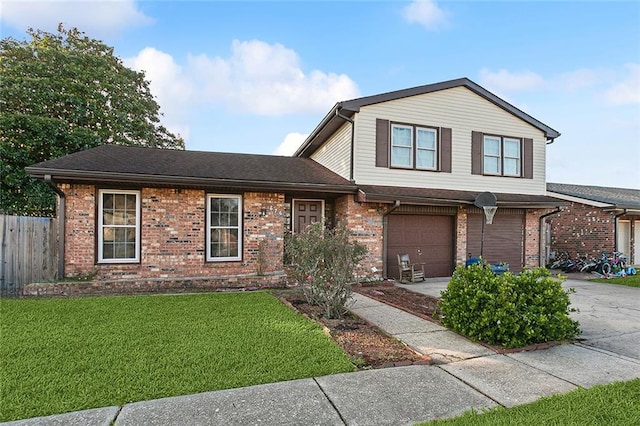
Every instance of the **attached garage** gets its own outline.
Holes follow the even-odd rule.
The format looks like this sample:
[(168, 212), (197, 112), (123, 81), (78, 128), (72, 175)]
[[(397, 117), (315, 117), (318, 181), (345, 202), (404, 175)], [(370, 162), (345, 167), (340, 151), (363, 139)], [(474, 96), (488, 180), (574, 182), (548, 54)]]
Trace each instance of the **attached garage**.
[(397, 279), (399, 274), (397, 256), (401, 254), (408, 254), (413, 263), (424, 263), (426, 277), (436, 277), (451, 276), (455, 263), (454, 259), (455, 245), (455, 213), (445, 215), (439, 214), (419, 214), (419, 210), (409, 215), (406, 211), (395, 214), (388, 215), (386, 234), (386, 275)]
[[(505, 262), (509, 264), (511, 272), (519, 272), (524, 264), (524, 246), (525, 210), (519, 209), (498, 208), (491, 224), (485, 224), (483, 252), (483, 258), (490, 263)], [(481, 250), (482, 224), (485, 219), (484, 213), (480, 209), (472, 208), (468, 215), (467, 242), (468, 251), (472, 257), (479, 257)]]

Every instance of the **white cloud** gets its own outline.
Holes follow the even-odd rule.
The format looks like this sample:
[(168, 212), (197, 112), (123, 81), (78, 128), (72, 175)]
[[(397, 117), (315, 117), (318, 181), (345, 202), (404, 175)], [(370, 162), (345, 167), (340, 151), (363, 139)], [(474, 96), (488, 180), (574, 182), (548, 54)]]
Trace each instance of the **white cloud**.
[(592, 69), (579, 69), (577, 70), (565, 73), (559, 76), (559, 81), (558, 81), (560, 88), (568, 91), (572, 91), (592, 87), (600, 83), (605, 77), (606, 72)]
[(510, 92), (530, 90), (534, 90), (543, 88), (548, 85), (541, 76), (531, 71), (516, 72), (512, 72), (502, 69), (496, 72), (491, 71), (485, 68), (480, 71), (480, 78), (481, 84), (488, 86), (494, 91), (499, 92)]
[(172, 56), (151, 47), (147, 47), (138, 53), (136, 57), (128, 58), (123, 61), (126, 66), (138, 71), (144, 71), (146, 79), (149, 80), (151, 93), (156, 97), (161, 108), (161, 112), (164, 116), (162, 122), (170, 131), (180, 134), (185, 140), (189, 136), (190, 130), (187, 124), (188, 114), (185, 106), (195, 103), (195, 87), (183, 70), (174, 60)]
[(640, 64), (627, 64), (626, 67), (627, 71), (627, 75), (624, 80), (612, 87), (604, 93), (605, 102), (610, 105), (617, 105), (640, 104)]
[(24, 31), (29, 27), (50, 31), (54, 31), (61, 21), (67, 28), (75, 27), (93, 36), (103, 36), (118, 32), (128, 27), (150, 24), (153, 20), (140, 11), (134, 0), (110, 0), (56, 1), (50, 0), (30, 1), (11, 0), (2, 2), (2, 11), (0, 19), (3, 23)]
[(416, 23), (431, 31), (435, 31), (445, 27), (449, 24), (449, 13), (439, 7), (435, 0), (415, 0), (403, 9), (402, 14), (406, 21), (410, 23)]
[[(346, 74), (326, 73), (317, 69), (306, 73), (302, 70), (298, 53), (279, 44), (270, 44), (255, 40), (242, 42), (235, 40), (231, 46), (232, 53), (229, 58), (211, 57), (204, 54), (186, 57), (186, 64), (181, 66), (171, 55), (151, 47), (145, 48), (134, 57), (125, 60), (125, 65), (139, 71), (143, 70), (150, 83), (151, 92), (156, 96), (164, 117), (161, 122), (170, 130), (181, 134), (186, 140), (190, 132), (190, 115), (196, 107), (217, 106), (238, 113), (247, 113), (269, 116), (303, 113), (320, 113), (328, 111), (336, 102), (360, 96), (357, 86)], [(297, 136), (297, 146), (301, 143), (305, 136), (291, 133), (278, 149), (278, 154), (289, 155), (299, 146), (293, 147)]]
[(280, 44), (270, 44), (257, 40), (245, 41), (233, 40), (230, 58), (212, 57), (201, 55), (189, 58), (189, 68), (203, 90), (206, 101), (223, 104), (234, 111), (273, 116), (296, 113), (322, 112), (327, 110), (337, 101), (349, 99), (360, 96), (357, 86), (346, 74), (326, 73), (319, 70), (313, 70), (307, 73), (302, 70), (298, 53)]
[(306, 138), (307, 138), (308, 134), (294, 133), (288, 133), (283, 142), (277, 147), (273, 153), (275, 155), (279, 155), (290, 156), (299, 148)]

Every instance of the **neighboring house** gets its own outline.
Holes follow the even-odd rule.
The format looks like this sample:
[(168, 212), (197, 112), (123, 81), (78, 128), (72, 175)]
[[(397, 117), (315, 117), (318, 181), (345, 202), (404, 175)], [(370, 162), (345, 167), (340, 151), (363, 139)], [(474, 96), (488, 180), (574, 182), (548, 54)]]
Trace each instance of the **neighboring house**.
[[(473, 205), (478, 194), (489, 191), (496, 194), (498, 209), (492, 224), (485, 227), (484, 256), (487, 261), (510, 263), (512, 271), (541, 264), (541, 226), (544, 216), (565, 202), (547, 195), (545, 175), (546, 146), (560, 134), (466, 78), (337, 103), (292, 157), (161, 150), (107, 145), (27, 167), (28, 173), (49, 182), (60, 195), (59, 216), (63, 235), (59, 268), (64, 276), (94, 273), (101, 280), (118, 280), (251, 277), (261, 283), (272, 283), (282, 279), (283, 236), (288, 232), (298, 232), (314, 220), (342, 221), (357, 239), (370, 250), (358, 273), (370, 275), (373, 268), (390, 277), (397, 276), (397, 253), (408, 253), (414, 262), (424, 262), (427, 276), (447, 276), (470, 255), (479, 256), (483, 213)], [(268, 278), (255, 278), (260, 271)]]
[(632, 264), (640, 264), (640, 189), (615, 188), (554, 183), (547, 183), (548, 194), (571, 203), (561, 208), (561, 211), (548, 217), (550, 239), (549, 237), (550, 250), (557, 253), (566, 252), (572, 257), (581, 256), (597, 257), (602, 251), (610, 253), (616, 250), (624, 253)]

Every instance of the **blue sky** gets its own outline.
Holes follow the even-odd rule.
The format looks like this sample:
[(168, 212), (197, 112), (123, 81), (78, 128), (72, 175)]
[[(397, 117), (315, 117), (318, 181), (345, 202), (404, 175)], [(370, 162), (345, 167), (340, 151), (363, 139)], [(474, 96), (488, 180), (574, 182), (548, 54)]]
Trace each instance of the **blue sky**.
[(28, 26), (53, 31), (61, 21), (115, 47), (115, 52), (130, 67), (145, 71), (164, 114), (162, 123), (185, 138), (188, 150), (290, 154), (336, 102), (466, 76), (563, 134), (547, 150), (547, 181), (640, 189), (640, 2), (480, 1), (293, 1), (281, 2), (259, 1), (28, 1), (0, 0), (1, 35), (24, 40)]

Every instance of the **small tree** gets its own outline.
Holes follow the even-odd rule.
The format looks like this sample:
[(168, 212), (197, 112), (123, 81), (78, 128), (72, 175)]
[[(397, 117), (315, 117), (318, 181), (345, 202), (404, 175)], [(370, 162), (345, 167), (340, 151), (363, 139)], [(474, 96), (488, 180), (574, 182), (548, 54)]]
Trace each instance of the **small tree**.
[(309, 226), (301, 233), (290, 236), (287, 240), (285, 257), (292, 262), (292, 274), (297, 281), (302, 284), (308, 303), (323, 307), (325, 317), (330, 318), (341, 318), (345, 312), (345, 308), (351, 297), (352, 290), (351, 286), (354, 279), (354, 272), (356, 265), (366, 256), (367, 248), (357, 242), (351, 242), (349, 238), (349, 232), (341, 223), (334, 229), (327, 229), (319, 222)]

